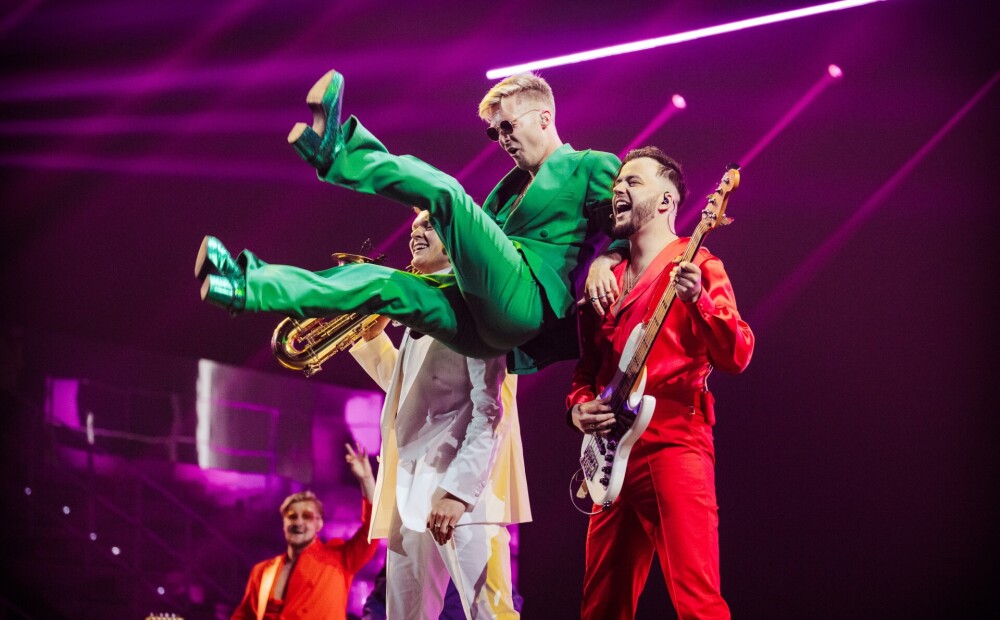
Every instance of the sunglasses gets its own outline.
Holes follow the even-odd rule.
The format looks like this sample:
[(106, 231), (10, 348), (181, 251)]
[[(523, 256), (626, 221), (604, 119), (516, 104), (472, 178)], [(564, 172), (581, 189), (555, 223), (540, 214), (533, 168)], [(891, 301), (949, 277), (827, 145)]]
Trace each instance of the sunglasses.
[(532, 112), (541, 111), (540, 109), (533, 109), (527, 111), (512, 121), (503, 120), (495, 126), (491, 126), (486, 129), (486, 133), (489, 139), (493, 141), (498, 141), (501, 132), (506, 135), (511, 135), (519, 119)]

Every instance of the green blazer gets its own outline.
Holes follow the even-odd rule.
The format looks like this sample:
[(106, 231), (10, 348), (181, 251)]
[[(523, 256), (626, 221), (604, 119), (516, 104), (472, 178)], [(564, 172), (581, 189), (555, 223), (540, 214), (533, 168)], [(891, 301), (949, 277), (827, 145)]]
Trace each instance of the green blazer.
[[(507, 174), (490, 194), (481, 208), (494, 220), (519, 251), (541, 289), (545, 301), (542, 333), (508, 354), (508, 368), (517, 374), (533, 372), (554, 361), (577, 358), (579, 354), (574, 283), (588, 265), (603, 234), (591, 213), (601, 200), (610, 199), (612, 183), (620, 163), (615, 155), (598, 151), (577, 151), (565, 143), (547, 158), (516, 210), (510, 213), (509, 203), (527, 181), (528, 173), (516, 168)], [(342, 126), (346, 145), (329, 170), (318, 175), (325, 181), (366, 193), (379, 195), (407, 205), (421, 204), (420, 197), (436, 196), (450, 192), (472, 201), (454, 178), (410, 156), (394, 156), (352, 116)]]
[(577, 151), (565, 143), (546, 159), (517, 208), (508, 216), (510, 198), (517, 194), (527, 181), (528, 172), (515, 168), (507, 174), (489, 195), (483, 205), (484, 209), (500, 226), (519, 251), (539, 284), (548, 303), (546, 324), (539, 336), (515, 349), (508, 356), (508, 367), (512, 372), (531, 373), (554, 361), (577, 358), (579, 351), (576, 324), (576, 283), (592, 259), (603, 234), (591, 214), (600, 201), (610, 199), (612, 184), (621, 162), (614, 154), (594, 150)]

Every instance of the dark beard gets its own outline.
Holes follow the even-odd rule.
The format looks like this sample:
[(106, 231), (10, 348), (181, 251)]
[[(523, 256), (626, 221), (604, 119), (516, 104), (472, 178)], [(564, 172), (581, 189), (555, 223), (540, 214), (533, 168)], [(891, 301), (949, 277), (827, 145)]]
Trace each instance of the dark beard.
[(615, 239), (628, 239), (653, 217), (655, 200), (642, 204), (633, 204), (631, 209), (629, 219), (619, 225), (612, 226), (611, 236)]
[(610, 236), (614, 239), (627, 239), (635, 233), (637, 229), (634, 221), (631, 217), (629, 220), (619, 225), (614, 226)]

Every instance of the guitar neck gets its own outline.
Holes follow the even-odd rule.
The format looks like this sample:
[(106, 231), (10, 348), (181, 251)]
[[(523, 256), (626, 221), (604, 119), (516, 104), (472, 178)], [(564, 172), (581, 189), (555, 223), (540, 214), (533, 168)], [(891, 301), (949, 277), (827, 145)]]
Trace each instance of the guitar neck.
[[(636, 349), (622, 379), (624, 386), (632, 386), (644, 366), (661, 327), (676, 298), (676, 291), (672, 281), (666, 289), (637, 343)], [(705, 236), (711, 228), (702, 221), (696, 228), (679, 260), (690, 262), (694, 257), (703, 242)]]

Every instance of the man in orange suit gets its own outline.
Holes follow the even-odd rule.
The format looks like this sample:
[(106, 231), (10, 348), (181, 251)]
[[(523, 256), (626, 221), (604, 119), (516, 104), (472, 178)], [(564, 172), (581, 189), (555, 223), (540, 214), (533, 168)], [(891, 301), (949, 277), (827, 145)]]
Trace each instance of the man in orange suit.
[(286, 553), (257, 564), (252, 569), (243, 599), (232, 615), (232, 620), (346, 620), (348, 594), (353, 577), (375, 554), (379, 543), (367, 541), (367, 532), (370, 527), (375, 480), (365, 450), (359, 446), (355, 450), (348, 444), (346, 459), (354, 476), (358, 479), (363, 495), (361, 525), (350, 540), (333, 539), (324, 543), (317, 537), (323, 526), (323, 505), (311, 491), (298, 492), (285, 499), (280, 508), (287, 545)]

